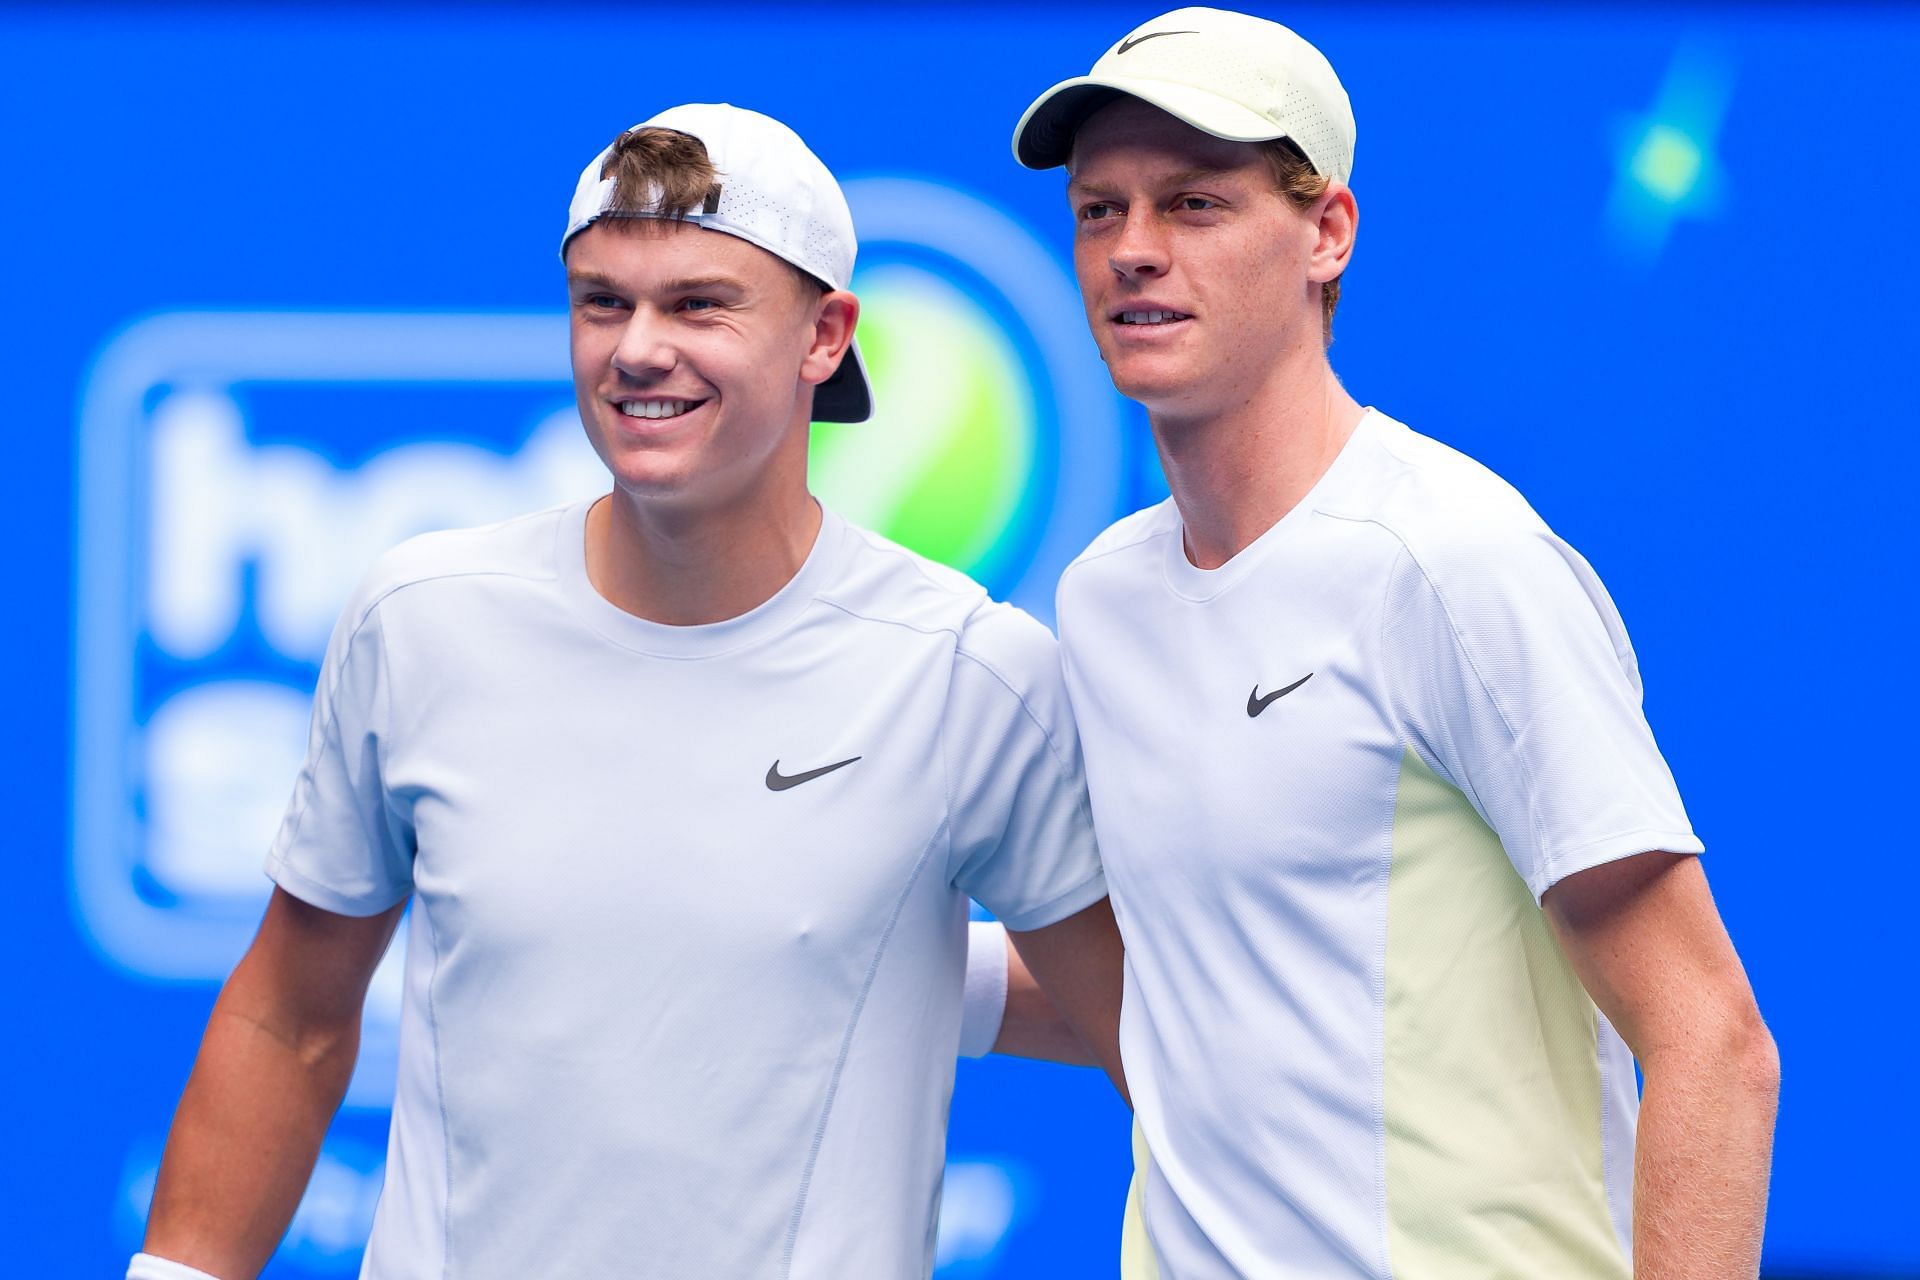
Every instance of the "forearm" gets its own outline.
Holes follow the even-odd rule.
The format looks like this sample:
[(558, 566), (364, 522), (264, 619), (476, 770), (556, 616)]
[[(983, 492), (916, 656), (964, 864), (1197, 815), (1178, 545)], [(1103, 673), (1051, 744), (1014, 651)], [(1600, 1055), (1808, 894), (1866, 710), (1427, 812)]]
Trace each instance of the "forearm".
[(1105, 898), (1067, 919), (1032, 932), (1008, 932), (1022, 960), (1080, 1044), (1106, 1072), (1123, 1098), (1129, 1100), (1117, 1038), (1122, 996), (1123, 946), (1109, 902)]
[(326, 1033), (293, 1033), (270, 1017), (260, 1016), (243, 995), (229, 988), (216, 1006), (171, 1129), (158, 1178), (144, 1246), (146, 1252), (194, 1266), (226, 1280), (247, 1280), (264, 1267), (296, 1210), (331, 1118), (344, 1094), (358, 1048), (357, 1019)]
[(1099, 1060), (1053, 1004), (1010, 942), (1002, 943), (1006, 952), (1006, 974), (1003, 1021), (992, 1049), (995, 1053), (1083, 1066), (1100, 1066)]
[(1758, 1275), (1780, 1070), (1773, 1041), (1757, 1021), (1724, 1044), (1690, 1045), (1647, 1061), (1636, 1154), (1633, 1230), (1636, 1280), (1738, 1280)]

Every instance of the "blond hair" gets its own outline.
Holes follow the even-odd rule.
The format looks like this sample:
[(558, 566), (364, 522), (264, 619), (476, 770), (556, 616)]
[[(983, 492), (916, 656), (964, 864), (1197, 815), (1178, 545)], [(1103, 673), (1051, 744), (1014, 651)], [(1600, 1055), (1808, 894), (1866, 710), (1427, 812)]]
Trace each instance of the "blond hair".
[[(1268, 163), (1280, 194), (1297, 211), (1304, 212), (1325, 193), (1329, 185), (1328, 179), (1318, 174), (1304, 155), (1289, 139), (1281, 138), (1260, 144), (1262, 153)], [(1323, 340), (1326, 345), (1331, 346), (1333, 317), (1340, 296), (1341, 280), (1337, 277), (1321, 285)]]

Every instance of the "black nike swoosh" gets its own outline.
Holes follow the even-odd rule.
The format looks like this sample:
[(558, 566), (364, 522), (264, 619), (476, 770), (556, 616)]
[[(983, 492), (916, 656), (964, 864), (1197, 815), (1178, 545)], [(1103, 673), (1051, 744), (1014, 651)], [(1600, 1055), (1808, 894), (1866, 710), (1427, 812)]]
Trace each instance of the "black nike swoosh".
[(1137, 45), (1151, 39), (1163, 36), (1179, 34), (1198, 34), (1197, 31), (1183, 31), (1159, 31), (1136, 37), (1130, 37), (1124, 40), (1115, 51), (1116, 56), (1124, 54)]
[(1299, 680), (1264, 696), (1259, 696), (1257, 683), (1249, 695), (1246, 710), (1249, 718), (1257, 717), (1274, 701), (1294, 691), (1311, 679), (1314, 673), (1310, 672)]
[(863, 757), (853, 757), (839, 762), (790, 776), (780, 774), (778, 759), (771, 765), (766, 775), (765, 782), (768, 789), (772, 791), (783, 791), (820, 777), (858, 761)]

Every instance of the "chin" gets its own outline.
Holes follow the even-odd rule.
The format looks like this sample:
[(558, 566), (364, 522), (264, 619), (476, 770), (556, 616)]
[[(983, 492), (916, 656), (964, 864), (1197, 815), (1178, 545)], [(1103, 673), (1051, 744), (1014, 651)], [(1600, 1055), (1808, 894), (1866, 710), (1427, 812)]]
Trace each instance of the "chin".
[(651, 501), (671, 501), (685, 496), (695, 487), (685, 467), (659, 464), (669, 461), (661, 458), (635, 458), (617, 459), (610, 469), (614, 483), (620, 490), (639, 499)]
[(1168, 368), (1163, 364), (1135, 359), (1109, 364), (1109, 374), (1115, 389), (1123, 396), (1139, 403), (1151, 410), (1162, 404), (1174, 404), (1190, 398), (1195, 387), (1195, 378), (1189, 370)]

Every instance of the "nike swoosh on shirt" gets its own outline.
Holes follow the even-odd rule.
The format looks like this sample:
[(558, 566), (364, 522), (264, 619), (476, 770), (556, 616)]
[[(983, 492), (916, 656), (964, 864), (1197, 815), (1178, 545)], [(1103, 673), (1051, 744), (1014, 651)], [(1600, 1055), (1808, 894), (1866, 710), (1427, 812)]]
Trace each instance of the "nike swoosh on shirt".
[(1158, 37), (1180, 34), (1198, 34), (1198, 31), (1181, 30), (1179, 31), (1159, 31), (1136, 37), (1130, 37), (1124, 40), (1115, 51), (1116, 56), (1124, 54), (1139, 44)]
[(1249, 718), (1257, 717), (1274, 701), (1294, 691), (1311, 679), (1314, 673), (1310, 672), (1299, 680), (1264, 696), (1259, 695), (1257, 683), (1250, 692), (1246, 707), (1246, 711)]
[(863, 757), (853, 757), (839, 762), (793, 775), (782, 775), (779, 771), (779, 763), (777, 759), (770, 767), (766, 775), (765, 782), (768, 789), (772, 791), (783, 791), (828, 774), (860, 760)]

